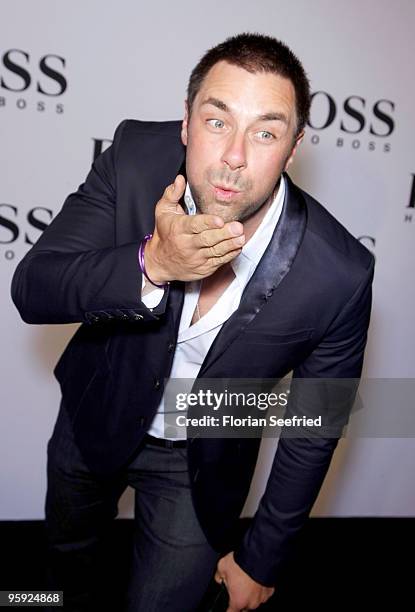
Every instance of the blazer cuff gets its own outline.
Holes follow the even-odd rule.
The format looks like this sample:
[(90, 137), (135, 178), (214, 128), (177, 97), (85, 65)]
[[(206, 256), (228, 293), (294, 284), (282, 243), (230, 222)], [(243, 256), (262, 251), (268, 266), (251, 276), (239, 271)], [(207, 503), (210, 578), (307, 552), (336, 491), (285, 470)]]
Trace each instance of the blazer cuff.
[(138, 247), (137, 243), (129, 243), (117, 248), (117, 257), (112, 269), (112, 274), (108, 275), (105, 282), (100, 288), (99, 293), (89, 300), (92, 305), (85, 313), (85, 322), (90, 323), (104, 322), (113, 318), (127, 321), (144, 322), (156, 321), (165, 313), (169, 291), (169, 285), (164, 290), (161, 299), (155, 306), (150, 308), (141, 297), (142, 276), (137, 259), (137, 253)]
[(254, 555), (245, 548), (243, 544), (234, 552), (234, 560), (241, 568), (248, 575), (255, 581), (265, 587), (275, 587), (284, 566), (283, 560), (279, 566), (272, 565), (274, 567), (264, 566), (263, 560)]

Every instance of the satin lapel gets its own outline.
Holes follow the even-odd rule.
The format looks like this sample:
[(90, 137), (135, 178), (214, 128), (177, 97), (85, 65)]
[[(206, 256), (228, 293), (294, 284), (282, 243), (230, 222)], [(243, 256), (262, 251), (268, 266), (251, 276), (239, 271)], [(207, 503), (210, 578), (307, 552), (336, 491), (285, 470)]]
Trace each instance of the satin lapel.
[(254, 273), (244, 290), (239, 307), (223, 325), (211, 346), (199, 372), (198, 377), (207, 377), (207, 371), (233, 341), (256, 316), (290, 269), (302, 241), (306, 225), (306, 207), (300, 192), (291, 181), (288, 175), (284, 174), (286, 181), (286, 194), (281, 215), (269, 244)]

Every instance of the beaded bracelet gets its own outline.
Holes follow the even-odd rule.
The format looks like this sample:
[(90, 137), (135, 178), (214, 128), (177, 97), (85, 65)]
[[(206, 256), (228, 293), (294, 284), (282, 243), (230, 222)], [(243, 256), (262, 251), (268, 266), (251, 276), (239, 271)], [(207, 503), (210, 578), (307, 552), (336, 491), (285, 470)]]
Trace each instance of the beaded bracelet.
[(138, 261), (140, 269), (142, 273), (147, 279), (151, 283), (155, 286), (160, 288), (164, 288), (170, 284), (169, 280), (168, 282), (161, 284), (159, 284), (151, 280), (146, 271), (145, 264), (144, 255), (144, 251), (147, 241), (151, 239), (153, 234), (150, 233), (145, 235), (139, 246), (138, 253)]

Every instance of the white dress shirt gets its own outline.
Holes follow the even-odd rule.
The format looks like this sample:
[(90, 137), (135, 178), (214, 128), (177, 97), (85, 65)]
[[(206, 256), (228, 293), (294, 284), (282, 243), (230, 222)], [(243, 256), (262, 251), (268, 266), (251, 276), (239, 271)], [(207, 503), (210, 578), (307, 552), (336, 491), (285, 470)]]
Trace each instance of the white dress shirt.
[[(224, 323), (238, 307), (244, 289), (255, 270), (269, 243), (280, 216), (285, 196), (285, 178), (281, 176), (280, 186), (272, 203), (252, 237), (245, 243), (240, 254), (230, 262), (235, 277), (209, 311), (191, 326), (191, 322), (198, 301), (202, 280), (186, 282), (184, 301), (180, 322), (176, 348), (170, 375), (170, 379), (181, 379), (180, 392), (187, 393), (189, 392), (212, 343)], [(170, 439), (186, 439), (186, 429), (172, 428), (171, 424), (165, 429), (165, 417), (164, 394), (161, 400), (156, 414), (148, 431), (149, 435)], [(142, 300), (147, 307), (153, 308), (162, 300), (164, 289), (154, 287), (153, 291), (142, 297)], [(189, 185), (187, 183), (184, 200), (189, 214), (196, 214), (196, 209)], [(175, 407), (170, 407), (169, 412), (179, 413)]]

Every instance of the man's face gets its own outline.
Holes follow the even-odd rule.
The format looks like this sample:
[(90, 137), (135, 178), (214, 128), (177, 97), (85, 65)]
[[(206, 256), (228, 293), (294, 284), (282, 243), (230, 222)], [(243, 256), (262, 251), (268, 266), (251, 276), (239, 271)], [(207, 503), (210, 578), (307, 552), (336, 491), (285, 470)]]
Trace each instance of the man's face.
[(187, 105), (182, 127), (182, 142), (187, 146), (186, 161), (187, 178), (199, 212), (219, 215), (227, 222), (233, 220), (243, 221), (251, 217), (264, 204), (270, 202), (281, 174), (291, 162), (302, 135), (295, 139), (296, 127), (295, 91), (291, 82), (287, 79), (271, 73), (252, 73), (221, 60), (210, 69), (195, 98), (189, 119)]

